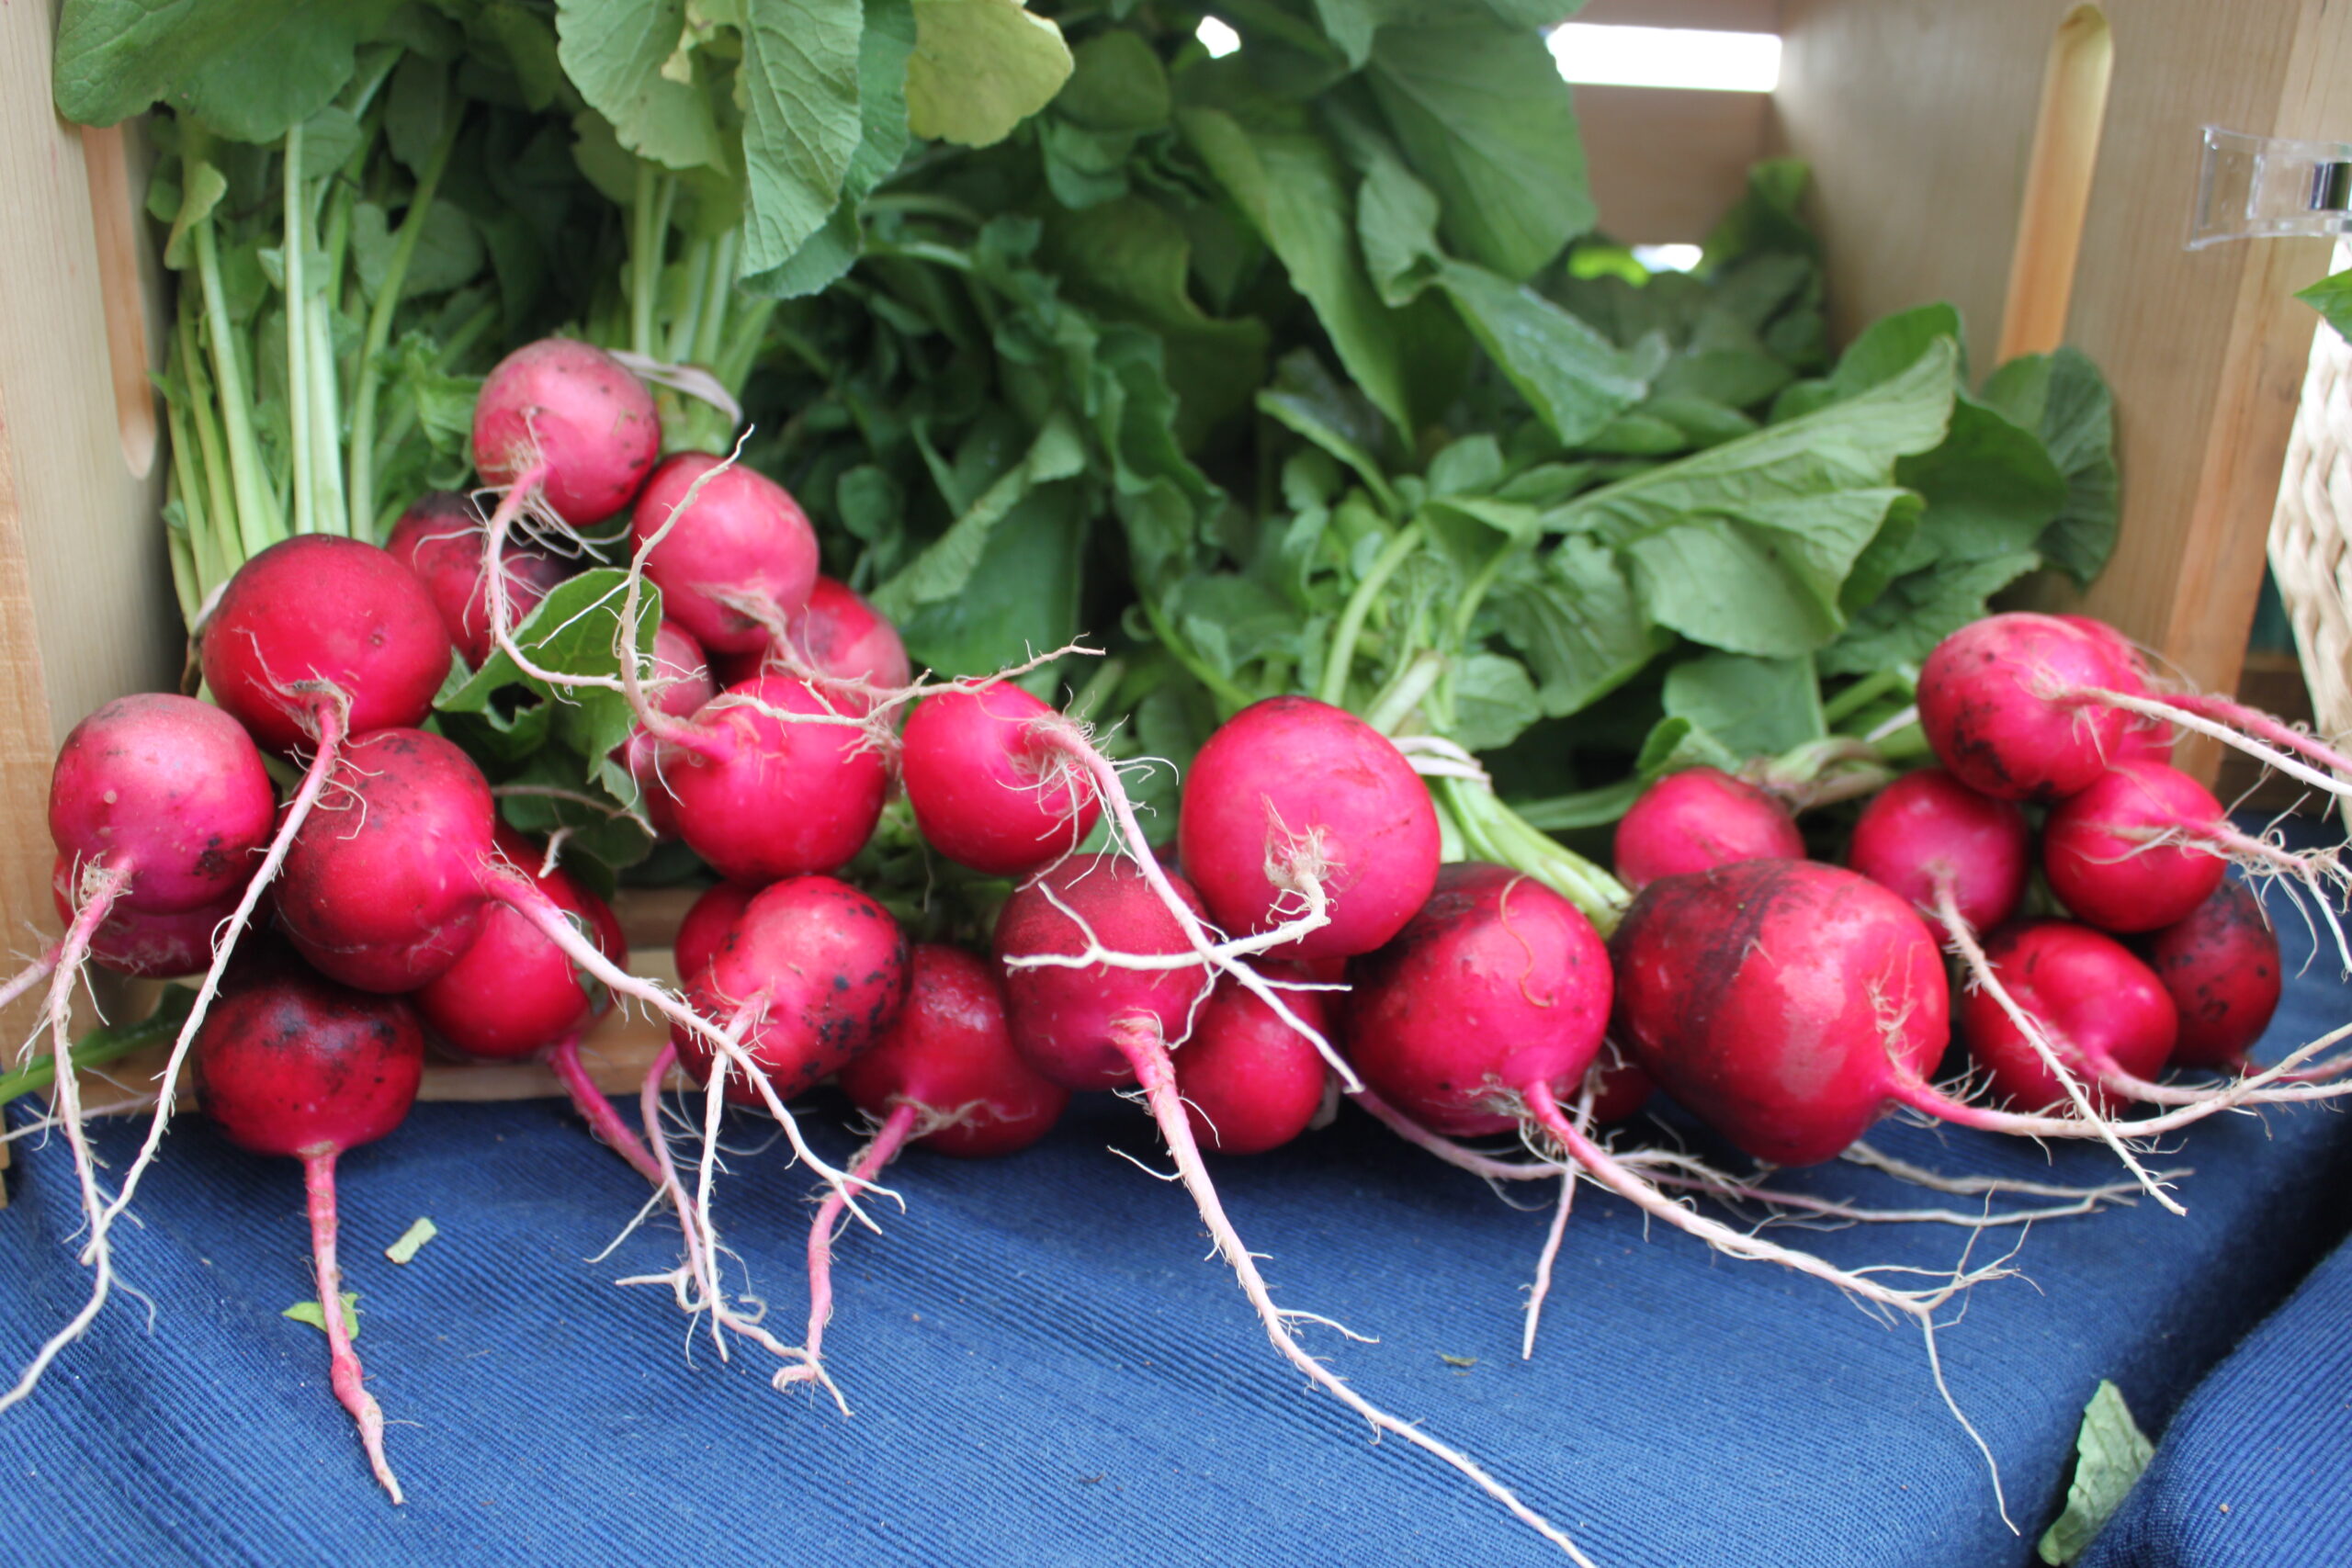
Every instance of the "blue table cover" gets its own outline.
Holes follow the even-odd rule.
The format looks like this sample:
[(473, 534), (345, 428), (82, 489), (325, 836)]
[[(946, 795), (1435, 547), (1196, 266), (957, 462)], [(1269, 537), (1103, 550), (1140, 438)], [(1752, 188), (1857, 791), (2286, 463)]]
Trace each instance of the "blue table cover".
[[(313, 1293), (296, 1167), (241, 1155), (193, 1115), (175, 1126), (117, 1256), (155, 1314), (122, 1295), (28, 1404), (0, 1417), (0, 1542), (19, 1564), (605, 1562), (1540, 1564), (1563, 1559), (1445, 1468), (1365, 1427), (1275, 1359), (1182, 1191), (1110, 1153), (1159, 1154), (1140, 1111), (1098, 1096), (1034, 1151), (999, 1163), (958, 1163), (914, 1150), (894, 1170), (909, 1209), (843, 1240), (829, 1355), (855, 1416), (803, 1389), (779, 1395), (753, 1350), (722, 1367), (661, 1292), (612, 1282), (672, 1263), (674, 1231), (657, 1222), (591, 1263), (639, 1204), (639, 1181), (558, 1102), (422, 1106), (396, 1135), (342, 1162), (345, 1283), (361, 1295), (362, 1354), (410, 1502), (396, 1509), (376, 1490), (328, 1382), (323, 1337), (280, 1312)], [(2099, 1378), (2114, 1379), (2150, 1430), (2343, 1232), (2352, 1123), (2306, 1109), (2209, 1122), (2182, 1141), (2188, 1219), (2143, 1205), (2033, 1227), (2011, 1279), (1981, 1286), (1940, 1342), (1951, 1388), (1998, 1458), (2018, 1534), (2002, 1524), (1981, 1458), (1933, 1392), (1920, 1340), (1785, 1269), (1726, 1260), (1588, 1189), (1571, 1224), (1535, 1359), (1520, 1359), (1521, 1302), (1547, 1220), (1402, 1145), (1355, 1111), (1283, 1152), (1216, 1164), (1230, 1212), (1285, 1303), (1336, 1316), (1378, 1344), (1306, 1333), (1362, 1393), (1479, 1456), (1605, 1567), (2022, 1564), (2059, 1503), (2082, 1406)], [(22, 1145), (0, 1231), (0, 1360), (12, 1371), (82, 1299), (64, 1150)], [(774, 1147), (731, 1157), (719, 1219), (789, 1341), (800, 1337), (810, 1181)], [(2211, 1391), (2159, 1469), (2193, 1471), (2205, 1446), (2242, 1445), (2286, 1496), (2325, 1429), (2341, 1479), (2341, 1352), (2274, 1455), (2265, 1372), (2249, 1398)], [(2041, 1150), (1972, 1134), (1885, 1127), (1882, 1146), (1941, 1168), (2089, 1182), (2116, 1168), (2096, 1146)], [(1777, 1232), (1843, 1263), (1953, 1264), (1964, 1235), (1940, 1226)], [(2152, 1481), (2106, 1562), (2272, 1562), (2165, 1552), (2214, 1531)], [(2309, 1039), (2346, 1016), (2346, 991), (2316, 972), (2293, 980), (2272, 1041)], [(1813, 1190), (1908, 1206), (1924, 1197), (1872, 1172), (1839, 1165), (1783, 1179)], [(842, 1102), (819, 1097), (808, 1119), (830, 1155), (851, 1149)], [(441, 1231), (405, 1268), (379, 1252), (421, 1215)], [(2339, 1486), (2333, 1541), (2293, 1561), (2352, 1562)], [(2340, 1263), (2316, 1308), (2340, 1325), (2352, 1270)], [(134, 1130), (113, 1124), (99, 1144), (119, 1170)]]
[(2274, 1564), (2332, 1564), (2352, 1562), (2352, 1244), (2346, 1245), (2313, 1270), (2295, 1294), (2196, 1389), (2172, 1422), (2148, 1471), (2084, 1560), (2085, 1568), (2267, 1568)]

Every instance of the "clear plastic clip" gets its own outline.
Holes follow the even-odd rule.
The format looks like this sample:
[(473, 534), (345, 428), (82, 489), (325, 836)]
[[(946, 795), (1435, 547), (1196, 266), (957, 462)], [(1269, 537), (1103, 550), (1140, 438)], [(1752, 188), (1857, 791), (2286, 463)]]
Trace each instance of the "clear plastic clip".
[(2198, 186), (2188, 248), (2194, 250), (2232, 240), (2269, 237), (2336, 236), (2352, 233), (2352, 143), (2259, 137), (2208, 125), (2203, 130)]

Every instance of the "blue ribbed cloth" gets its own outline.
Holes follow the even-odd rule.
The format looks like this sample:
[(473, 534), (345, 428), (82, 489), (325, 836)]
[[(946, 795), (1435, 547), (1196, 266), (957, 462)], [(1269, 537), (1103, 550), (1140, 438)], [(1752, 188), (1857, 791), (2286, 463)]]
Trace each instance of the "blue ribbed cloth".
[[(672, 1263), (675, 1232), (658, 1219), (594, 1263), (639, 1203), (638, 1180), (557, 1102), (422, 1106), (397, 1135), (343, 1161), (344, 1257), (406, 1508), (379, 1495), (327, 1382), (323, 1337), (279, 1314), (312, 1293), (298, 1170), (233, 1151), (195, 1115), (175, 1127), (118, 1251), (124, 1276), (155, 1302), (154, 1326), (123, 1296), (27, 1405), (0, 1416), (0, 1540), (16, 1564), (373, 1563), (1540, 1564), (1563, 1559), (1444, 1468), (1364, 1427), (1276, 1360), (1180, 1190), (1153, 1179), (1105, 1146), (1159, 1163), (1142, 1112), (1106, 1096), (1081, 1103), (1047, 1144), (1006, 1162), (963, 1165), (913, 1150), (892, 1173), (909, 1208), (842, 1241), (830, 1356), (855, 1416), (805, 1391), (773, 1393), (755, 1351), (720, 1366), (659, 1292), (612, 1283)], [(1476, 1454), (1610, 1568), (1937, 1568), (2022, 1562), (2058, 1505), (2083, 1402), (2110, 1377), (2151, 1429), (2343, 1232), (2352, 1123), (2307, 1110), (2208, 1122), (2184, 1140), (2186, 1221), (2144, 1205), (2033, 1227), (2011, 1279), (1983, 1286), (1940, 1341), (1952, 1390), (1998, 1457), (2020, 1536), (2001, 1524), (1981, 1458), (1932, 1390), (1921, 1342), (1785, 1269), (1727, 1261), (1589, 1190), (1577, 1204), (1535, 1359), (1520, 1359), (1521, 1303), (1547, 1221), (1399, 1144), (1356, 1112), (1285, 1152), (1218, 1165), (1229, 1210), (1284, 1300), (1379, 1338), (1353, 1345), (1310, 1325), (1307, 1341), (1365, 1394)], [(2106, 1563), (2352, 1562), (2352, 1493), (2252, 1555), (2164, 1555), (2218, 1537), (2203, 1488), (2162, 1483), (2224, 1449), (2263, 1483), (2221, 1492), (2241, 1546), (2346, 1472), (2346, 1260), (2297, 1309), (2317, 1326), (2267, 1330), (2280, 1354), (2200, 1394), (2117, 1537)], [(0, 1230), (0, 1362), (12, 1371), (81, 1299), (64, 1151), (23, 1145)], [(810, 1182), (773, 1147), (732, 1156), (718, 1214), (788, 1341), (800, 1337)], [(1946, 1169), (2090, 1182), (2116, 1169), (2097, 1147), (2041, 1151), (1970, 1134), (1883, 1128), (1883, 1147)], [(1943, 1226), (1779, 1232), (1838, 1261), (1951, 1266), (1965, 1238)], [(2345, 1016), (2346, 992), (2316, 974), (2294, 980), (2273, 1040), (2305, 1040)], [(1838, 1166), (1785, 1180), (1883, 1204), (1929, 1201), (1872, 1172)], [(820, 1097), (808, 1120), (830, 1156), (851, 1148), (843, 1105)], [(442, 1233), (404, 1268), (380, 1251), (422, 1214)], [(100, 1145), (119, 1170), (133, 1130), (115, 1124)]]

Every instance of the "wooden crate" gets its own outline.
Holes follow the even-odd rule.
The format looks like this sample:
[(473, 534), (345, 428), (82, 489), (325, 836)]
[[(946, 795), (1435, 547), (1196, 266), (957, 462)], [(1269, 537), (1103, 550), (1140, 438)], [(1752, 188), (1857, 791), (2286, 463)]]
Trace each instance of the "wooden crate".
[[(1737, 194), (1753, 158), (1790, 152), (1815, 167), (1815, 211), (1826, 237), (1835, 333), (1906, 305), (1948, 298), (1966, 312), (1974, 365), (2067, 340), (2093, 354), (2116, 385), (2126, 486), (2123, 533), (2113, 566), (2085, 600), (2207, 689), (2233, 689), (2260, 580), (2263, 541), (2314, 318), (2289, 296), (2325, 268), (2324, 242), (2273, 242), (2184, 251), (2201, 123), (2292, 137), (2352, 134), (2352, 7), (2312, 0), (2111, 0), (2103, 12), (2065, 0), (1593, 0), (1585, 21), (1778, 30), (1786, 39), (1781, 85), (1772, 96), (1585, 87), (1578, 100), (1603, 225), (1633, 242), (1695, 241)], [(66, 727), (107, 695), (171, 682), (181, 659), (156, 512), (155, 408), (144, 384), (163, 290), (138, 202), (141, 183), (135, 141), (62, 126), (49, 109), (50, 6), (0, 6), (0, 186), (12, 199), (0, 236), (0, 916), (18, 948), (53, 931), (43, 804), (51, 752)], [(589, 1043), (602, 1084), (628, 1088), (659, 1047), (662, 1032), (639, 1021), (609, 1021)], [(428, 1098), (491, 1098), (556, 1092), (538, 1068), (435, 1068)], [(662, 896), (623, 900), (633, 943), (656, 973), (683, 901)], [(2082, 109), (2103, 24), (2112, 46), (2103, 116)], [(2052, 88), (2052, 59), (2064, 28), (2075, 45)]]

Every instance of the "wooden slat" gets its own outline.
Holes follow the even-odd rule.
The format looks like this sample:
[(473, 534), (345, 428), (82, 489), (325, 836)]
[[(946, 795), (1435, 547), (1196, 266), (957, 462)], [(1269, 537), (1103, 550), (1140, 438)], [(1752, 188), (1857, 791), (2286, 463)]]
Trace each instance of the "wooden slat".
[[(2203, 122), (2285, 136), (2340, 135), (2352, 120), (2352, 7), (2312, 0), (2218, 6), (2200, 0), (2112, 0), (2115, 64), (2065, 337), (2098, 360), (2117, 389), (2119, 453), (2124, 470), (2124, 521), (2115, 558), (2081, 606), (2117, 624), (2205, 690), (2233, 691), (2261, 580), (2263, 544), (2313, 318), (2290, 295), (2324, 270), (2324, 243), (2266, 241), (2190, 254), (2183, 248)], [(1885, 311), (1941, 298), (1962, 307), (1978, 370), (1990, 368), (2047, 54), (2071, 0), (1788, 0), (1778, 119), (1790, 149), (1815, 164), (1818, 210), (1827, 240), (1833, 330), (1842, 338)], [(2210, 770), (2213, 758), (2183, 750), (2187, 762)]]
[(1770, 100), (1767, 94), (1584, 85), (1573, 89), (1602, 231), (1625, 243), (1697, 243), (1745, 192), (1747, 170), (1764, 146)]
[(1572, 18), (1577, 21), (1598, 24), (1698, 28), (1737, 31), (1778, 32), (1781, 0), (1590, 0)]

